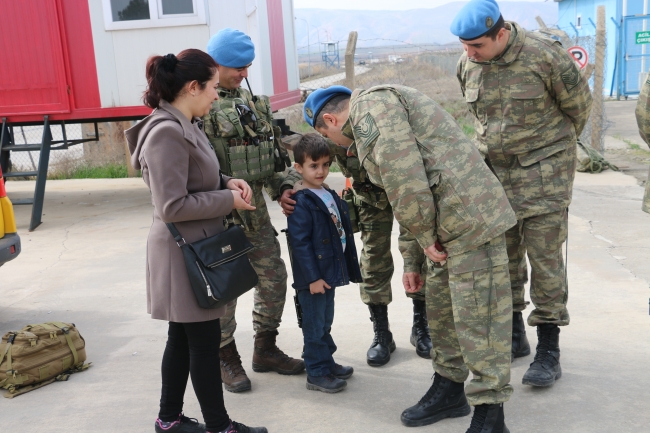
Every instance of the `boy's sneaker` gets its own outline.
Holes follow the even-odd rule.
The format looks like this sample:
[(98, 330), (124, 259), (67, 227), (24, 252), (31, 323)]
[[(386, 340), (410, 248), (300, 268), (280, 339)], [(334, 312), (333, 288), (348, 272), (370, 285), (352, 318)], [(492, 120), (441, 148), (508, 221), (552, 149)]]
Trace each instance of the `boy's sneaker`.
[(307, 380), (306, 386), (308, 390), (314, 390), (321, 391), (327, 393), (335, 393), (343, 390), (347, 386), (347, 382), (334, 376), (333, 374), (329, 374), (324, 376), (312, 376), (308, 375)]
[[(249, 427), (245, 425), (231, 420), (230, 426), (225, 429), (219, 432), (213, 432), (216, 433), (268, 433), (268, 430), (264, 427)], [(211, 432), (206, 432), (209, 433)]]
[(176, 421), (168, 422), (164, 422), (159, 419), (156, 420), (155, 425), (155, 433), (206, 433), (206, 428), (204, 424), (200, 423), (195, 419), (186, 417), (181, 413)]
[(348, 379), (352, 376), (354, 371), (353, 367), (349, 366), (344, 366), (335, 363), (333, 369), (331, 369), (331, 372), (336, 378), (344, 380)]

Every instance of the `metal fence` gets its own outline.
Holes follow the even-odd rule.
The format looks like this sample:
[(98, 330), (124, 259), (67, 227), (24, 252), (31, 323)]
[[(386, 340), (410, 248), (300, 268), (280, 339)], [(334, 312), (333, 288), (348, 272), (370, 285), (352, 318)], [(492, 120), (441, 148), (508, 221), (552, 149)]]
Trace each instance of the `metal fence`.
[[(84, 149), (82, 145), (77, 145), (64, 149), (56, 150), (51, 152), (48, 173), (52, 173), (80, 163), (83, 159), (84, 155)], [(24, 152), (11, 152), (10, 159), (10, 171), (16, 172), (25, 171), (36, 171), (39, 163), (40, 155), (40, 151), (28, 151)], [(13, 128), (13, 137), (15, 145), (35, 144), (40, 144), (42, 139), (43, 131), (43, 125), (38, 126), (17, 126)], [(68, 140), (76, 140), (82, 138), (82, 124), (69, 124), (65, 126), (65, 135)], [(63, 140), (64, 134), (63, 125), (51, 125), (53, 140)]]

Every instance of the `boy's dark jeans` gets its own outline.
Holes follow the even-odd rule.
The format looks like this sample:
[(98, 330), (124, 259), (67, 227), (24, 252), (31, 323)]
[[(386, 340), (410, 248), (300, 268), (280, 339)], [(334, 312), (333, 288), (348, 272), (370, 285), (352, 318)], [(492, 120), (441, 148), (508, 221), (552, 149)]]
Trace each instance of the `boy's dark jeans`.
[(298, 297), (303, 313), (303, 321), (302, 328), (304, 339), (304, 360), (308, 376), (323, 376), (331, 373), (334, 366), (334, 361), (332, 355), (337, 349), (330, 332), (334, 316), (334, 307), (335, 287), (326, 290), (324, 294), (311, 294), (309, 290), (298, 290)]

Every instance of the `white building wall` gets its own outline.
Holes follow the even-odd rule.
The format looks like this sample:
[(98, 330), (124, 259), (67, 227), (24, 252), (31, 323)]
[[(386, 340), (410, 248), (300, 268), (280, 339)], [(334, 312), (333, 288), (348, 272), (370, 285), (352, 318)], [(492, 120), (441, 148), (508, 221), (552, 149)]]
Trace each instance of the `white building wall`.
[[(101, 103), (103, 107), (109, 107), (141, 105), (141, 96), (146, 87), (145, 68), (147, 59), (152, 55), (176, 54), (186, 48), (196, 48), (205, 50), (210, 36), (227, 27), (238, 29), (249, 34), (256, 47), (256, 58), (249, 70), (249, 82), (255, 94), (274, 95), (267, 4), (266, 0), (205, 0), (207, 24), (167, 27), (160, 27), (105, 31), (104, 12), (101, 0), (88, 0), (89, 4)], [(299, 89), (299, 80), (294, 33), (293, 0), (283, 0), (283, 14), (289, 90)]]

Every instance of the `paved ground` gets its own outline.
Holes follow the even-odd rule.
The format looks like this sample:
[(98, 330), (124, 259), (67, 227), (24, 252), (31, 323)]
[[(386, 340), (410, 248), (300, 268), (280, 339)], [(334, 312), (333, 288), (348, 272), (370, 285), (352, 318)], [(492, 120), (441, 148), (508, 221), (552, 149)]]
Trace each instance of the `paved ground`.
[[(151, 218), (150, 196), (141, 179), (48, 181), (43, 225), (30, 234), (27, 230), (30, 207), (16, 207), (23, 248), (21, 257), (0, 268), (0, 333), (19, 328), (26, 324), (56, 320), (76, 323), (86, 340), (91, 369), (63, 383), (56, 383), (12, 400), (0, 398), (1, 432), (151, 432), (159, 398), (159, 366), (165, 342), (166, 324), (147, 317), (144, 290), (144, 251)], [(648, 432), (650, 385), (646, 372), (650, 356), (648, 303), (650, 278), (648, 238), (649, 215), (640, 211), (643, 189), (632, 176), (609, 171), (598, 175), (578, 174), (571, 208), (568, 246), (571, 326), (561, 329), (563, 378), (549, 390), (521, 386), (521, 379), (532, 357), (516, 360), (512, 367), (513, 398), (506, 406), (507, 424), (512, 432)], [(333, 335), (339, 347), (336, 359), (357, 369), (345, 391), (333, 396), (305, 390), (305, 375), (294, 377), (255, 373), (248, 369), (253, 385), (253, 392), (237, 395), (226, 392), (226, 404), (232, 418), (254, 425), (266, 425), (271, 432), (396, 432), (413, 430), (400, 426), (399, 412), (416, 402), (429, 387), (432, 373), (430, 362), (417, 357), (409, 343), (411, 304), (400, 292), (400, 271), (393, 278), (395, 297), (388, 311), (398, 347), (387, 367), (371, 368), (365, 364), (365, 352), (372, 338), (371, 322), (354, 285), (337, 290), (337, 307)], [(240, 299), (236, 337), (246, 367), (250, 366), (253, 333), (250, 314), (253, 297), (249, 294)], [(303, 345), (290, 298), (290, 288), (278, 344), (295, 357)], [(415, 430), (440, 433), (464, 432), (469, 424), (469, 416)], [(24, 198), (32, 193), (34, 182), (10, 182), (7, 186), (10, 198)], [(185, 413), (201, 418), (197, 400), (188, 386)], [(273, 221), (277, 229), (287, 225), (276, 204), (270, 204)], [(327, 182), (339, 190), (344, 179), (335, 173)], [(626, 104), (615, 111), (633, 112), (632, 100), (606, 104)], [(401, 270), (401, 259), (395, 247), (396, 268)], [(618, 129), (634, 137), (629, 125)], [(530, 343), (535, 344), (534, 330), (529, 328)]]

